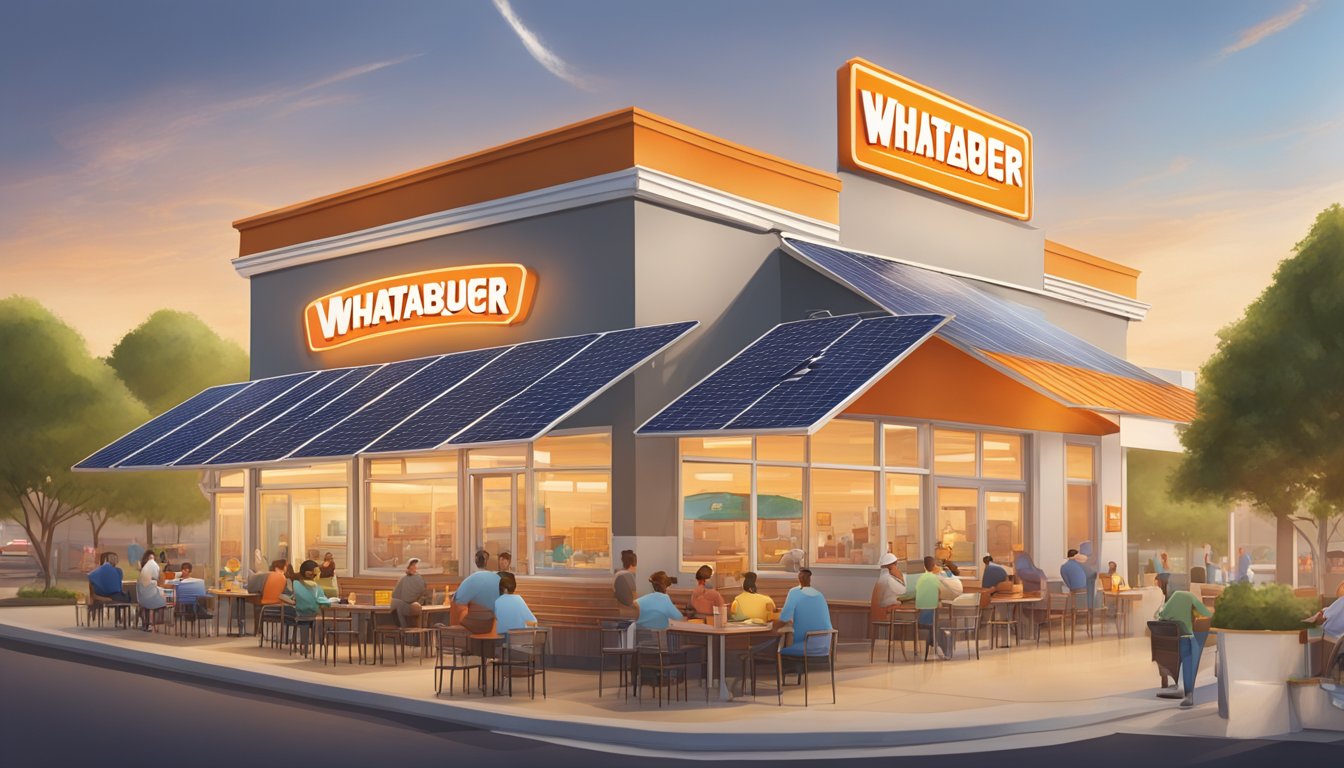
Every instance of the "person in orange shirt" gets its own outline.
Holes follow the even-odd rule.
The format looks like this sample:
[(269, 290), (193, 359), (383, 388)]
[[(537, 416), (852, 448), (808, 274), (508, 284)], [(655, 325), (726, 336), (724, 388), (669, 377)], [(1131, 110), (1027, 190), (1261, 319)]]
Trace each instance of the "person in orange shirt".
[(690, 600), (690, 605), (696, 616), (700, 618), (711, 619), (716, 606), (722, 613), (725, 609), (725, 601), (721, 594), (713, 587), (706, 584), (713, 574), (713, 569), (707, 565), (702, 565), (695, 574), (697, 585), (692, 592)]
[(281, 596), (289, 585), (289, 581), (286, 575), (287, 561), (283, 559), (271, 561), (269, 571), (263, 586), (260, 599), (258, 603), (256, 618), (256, 623), (259, 627), (262, 609), (268, 605), (278, 605), (282, 603)]

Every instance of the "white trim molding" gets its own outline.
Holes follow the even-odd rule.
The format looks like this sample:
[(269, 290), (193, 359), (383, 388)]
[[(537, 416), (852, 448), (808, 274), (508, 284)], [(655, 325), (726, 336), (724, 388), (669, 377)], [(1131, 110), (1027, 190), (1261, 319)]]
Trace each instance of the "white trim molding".
[(1046, 294), (1050, 296), (1129, 319), (1143, 321), (1152, 305), (1105, 290), (1050, 274), (1045, 274), (1043, 287)]
[(637, 166), (624, 170), (321, 239), (234, 258), (232, 265), (244, 278), (281, 269), (399, 245), (627, 197), (642, 200), (761, 232), (798, 232), (832, 244), (839, 239), (839, 226), (732, 194), (647, 167)]

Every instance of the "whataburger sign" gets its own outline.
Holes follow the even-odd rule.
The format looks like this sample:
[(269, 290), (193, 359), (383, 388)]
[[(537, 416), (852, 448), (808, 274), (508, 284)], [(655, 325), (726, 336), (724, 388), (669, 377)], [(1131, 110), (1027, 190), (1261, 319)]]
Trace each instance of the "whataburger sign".
[(426, 271), (384, 278), (343, 289), (314, 300), (305, 307), (304, 317), (308, 346), (314, 351), (321, 351), (384, 335), (438, 326), (476, 324), (512, 325), (524, 320), (529, 310), (536, 280), (533, 272), (520, 264), (485, 264)]
[(846, 63), (838, 72), (840, 160), (843, 167), (874, 173), (1010, 217), (1028, 221), (1032, 214), (1032, 136), (1026, 129), (857, 58)]

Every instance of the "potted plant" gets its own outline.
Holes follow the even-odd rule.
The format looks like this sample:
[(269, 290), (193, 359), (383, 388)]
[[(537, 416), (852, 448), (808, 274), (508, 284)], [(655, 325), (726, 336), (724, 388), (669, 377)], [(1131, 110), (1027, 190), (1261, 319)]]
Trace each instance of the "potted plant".
[(1304, 648), (1306, 629), (1304, 619), (1316, 610), (1311, 599), (1295, 597), (1290, 587), (1278, 584), (1258, 586), (1238, 582), (1227, 587), (1215, 602), (1212, 626), (1217, 635), (1219, 714), (1228, 719), (1228, 737), (1257, 738), (1288, 732), (1293, 728), (1287, 682), (1289, 678), (1303, 676), (1307, 671)]

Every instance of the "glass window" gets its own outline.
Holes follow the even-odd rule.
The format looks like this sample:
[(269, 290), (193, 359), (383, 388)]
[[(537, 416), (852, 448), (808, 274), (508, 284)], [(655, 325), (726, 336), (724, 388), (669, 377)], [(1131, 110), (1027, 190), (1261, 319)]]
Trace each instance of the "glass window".
[(1071, 483), (1067, 485), (1066, 536), (1066, 548), (1076, 549), (1082, 541), (1093, 540), (1092, 528), (1094, 516), (1094, 486), (1090, 484), (1079, 484)]
[[(202, 568), (200, 573), (204, 576), (213, 571), (221, 580), (234, 578), (248, 565), (248, 561), (243, 557), (244, 495), (237, 493), (218, 493), (213, 495), (216, 518), (216, 531), (217, 549), (215, 561), (210, 568)], [(238, 562), (236, 568), (229, 570), (230, 559), (234, 559)]]
[(880, 542), (877, 495), (877, 473), (868, 471), (815, 469), (811, 471), (810, 492), (811, 496), (812, 534), (816, 542), (814, 563), (877, 564)]
[(921, 528), (921, 476), (915, 475), (888, 473), (886, 479), (887, 527), (887, 545), (886, 550), (896, 555), (904, 564), (907, 560), (921, 558), (925, 553), (922, 543)]
[(913, 426), (883, 424), (883, 434), (885, 457), (885, 465), (889, 467), (921, 467), (919, 444), (919, 429)]
[(935, 455), (934, 468), (936, 474), (943, 475), (972, 477), (976, 475), (976, 433), (967, 431), (936, 429), (934, 433), (934, 451)]
[(538, 547), (537, 570), (566, 568), (611, 570), (611, 504), (610, 471), (535, 472), (538, 502), (535, 535)]
[(347, 474), (348, 464), (343, 462), (311, 465), (306, 467), (298, 467), (267, 469), (261, 471), (261, 486), (310, 484), (321, 483), (346, 483), (348, 479)]
[(244, 484), (244, 475), (246, 473), (242, 470), (235, 470), (231, 471), (222, 471), (217, 474), (217, 486), (223, 488), (242, 488)]
[(760, 570), (781, 570), (780, 559), (792, 549), (804, 550), (803, 489), (803, 468), (760, 466), (757, 470), (757, 562)]
[(771, 435), (767, 436), (758, 436), (756, 440), (757, 460), (765, 462), (780, 462), (801, 463), (805, 462), (805, 448), (806, 438), (802, 436), (780, 435)]
[(402, 461), (399, 459), (376, 459), (368, 461), (367, 470), (370, 477), (396, 477), (404, 474)]
[(1067, 460), (1067, 476), (1068, 480), (1092, 481), (1094, 477), (1094, 450), (1092, 446), (1084, 445), (1066, 444)]
[(981, 434), (982, 455), (982, 476), (987, 478), (1021, 480), (1023, 476), (1022, 449), (1022, 439), (1021, 435), (986, 433)]
[(978, 562), (976, 558), (976, 542), (978, 530), (978, 489), (941, 487), (938, 490), (938, 506), (935, 524), (936, 543), (934, 556), (943, 559), (951, 559), (959, 566), (967, 566), (973, 571)]
[(866, 466), (876, 465), (875, 442), (876, 422), (837, 419), (833, 419), (811, 437), (811, 461), (815, 464), (836, 464)]
[(735, 574), (745, 570), (749, 530), (750, 465), (683, 462), (681, 470), (681, 486), (683, 501), (682, 570), (693, 572), (701, 565), (710, 564), (718, 573)]
[(339, 570), (343, 572), (348, 569), (347, 492), (345, 488), (318, 488), (281, 491), (267, 491), (260, 493), (263, 555), (266, 560), (286, 559), (296, 566), (306, 559), (321, 561), (325, 552), (331, 552)]
[(752, 438), (748, 436), (724, 436), (721, 437), (683, 438), (679, 441), (682, 455), (688, 457), (707, 458), (752, 459)]
[(510, 571), (517, 573), (529, 573), (529, 565), (530, 551), (528, 545), (527, 516), (527, 475), (523, 473), (518, 473), (515, 478), (516, 484), (514, 518), (517, 522), (516, 546), (511, 553), (512, 559)]
[(992, 556), (995, 562), (1012, 571), (1012, 551), (1024, 548), (1023, 518), (1024, 494), (1016, 492), (986, 491), (986, 553)]
[(447, 475), (455, 475), (457, 470), (457, 455), (455, 451), (447, 454), (428, 457), (409, 457), (402, 459), (373, 459), (368, 462), (368, 475), (375, 478), (388, 477)]
[(458, 488), (455, 480), (447, 479), (440, 481), (401, 482), (370, 482), (369, 487), (369, 538), (366, 548), (366, 567), (372, 569), (390, 569), (402, 567), (412, 557), (420, 557), (427, 567), (441, 568), (450, 575), (456, 573), (458, 565), (457, 537), (458, 529)]
[(611, 463), (611, 437), (609, 432), (605, 432), (573, 435), (549, 436), (536, 441), (533, 451), (533, 468), (587, 467), (609, 467)]
[(526, 466), (528, 445), (524, 444), (495, 446), (467, 451), (469, 467), (473, 469), (512, 468)]

